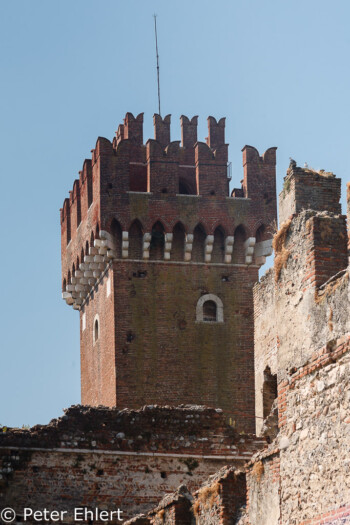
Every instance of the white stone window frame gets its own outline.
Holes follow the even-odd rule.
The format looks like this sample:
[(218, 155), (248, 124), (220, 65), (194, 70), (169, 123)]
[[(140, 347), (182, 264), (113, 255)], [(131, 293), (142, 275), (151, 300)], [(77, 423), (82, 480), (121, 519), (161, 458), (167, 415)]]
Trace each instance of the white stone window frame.
[[(99, 315), (97, 314), (96, 314), (93, 321), (93, 328), (92, 332), (93, 338), (93, 347), (99, 341), (101, 333), (101, 328)], [(96, 335), (95, 331), (96, 321), (98, 322), (98, 337), (96, 340)]]
[[(196, 310), (196, 322), (203, 323), (211, 324), (224, 323), (223, 307), (223, 303), (221, 299), (217, 296), (213, 294), (206, 294), (201, 296), (197, 303)], [(203, 314), (203, 304), (208, 301), (213, 301), (216, 305), (216, 321), (205, 321)]]

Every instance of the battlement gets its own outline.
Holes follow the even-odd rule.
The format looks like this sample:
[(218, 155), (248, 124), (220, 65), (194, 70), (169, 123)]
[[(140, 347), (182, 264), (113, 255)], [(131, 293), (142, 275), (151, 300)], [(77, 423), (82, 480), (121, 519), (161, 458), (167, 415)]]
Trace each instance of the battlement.
[(102, 137), (98, 138), (90, 160), (86, 159), (70, 194), (64, 202), (61, 212), (62, 252), (62, 286), (64, 299), (78, 309), (111, 260), (116, 259), (179, 261), (187, 263), (262, 265), (271, 251), (272, 223), (276, 215), (275, 162), (275, 148), (269, 148), (261, 158), (255, 148), (248, 146), (243, 149), (244, 181), (242, 188), (234, 190), (229, 197), (228, 158), (228, 146), (225, 142), (225, 117), (218, 121), (212, 116), (208, 117), (208, 136), (205, 142), (197, 142), (198, 117), (181, 116), (181, 141), (170, 141), (171, 116), (154, 115), (154, 138), (143, 143), (143, 112), (136, 117), (131, 113), (127, 113), (112, 142)]

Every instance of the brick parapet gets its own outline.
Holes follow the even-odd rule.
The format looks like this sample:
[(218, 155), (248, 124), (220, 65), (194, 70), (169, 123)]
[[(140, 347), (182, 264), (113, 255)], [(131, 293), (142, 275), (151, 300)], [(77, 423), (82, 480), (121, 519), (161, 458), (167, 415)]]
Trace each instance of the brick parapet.
[(59, 449), (102, 451), (112, 451), (146, 453), (150, 455), (167, 454), (231, 457), (249, 458), (256, 448), (263, 445), (264, 440), (258, 440), (252, 435), (247, 435), (243, 438), (231, 427), (225, 423), (225, 416), (221, 410), (197, 406), (169, 407), (156, 407), (146, 406), (139, 410), (123, 410), (77, 405), (66, 410), (64, 416), (45, 425), (37, 425), (29, 430), (23, 429), (8, 429), (0, 434), (0, 444), (1, 448)]
[(294, 166), (290, 167), (284, 180), (284, 186), (282, 191), (279, 196), (279, 219), (280, 225), (292, 215), (300, 213), (303, 209), (318, 211), (322, 211), (326, 210), (331, 213), (340, 214), (341, 212), (340, 196), (341, 188), (341, 179), (335, 177), (334, 173), (329, 173)]
[[(3, 429), (0, 435), (0, 505), (13, 506), (18, 516), (22, 515), (24, 507), (41, 508), (43, 499), (47, 508), (68, 511), (67, 523), (73, 522), (73, 509), (83, 504), (91, 509), (103, 503), (105, 509), (113, 510), (117, 507), (122, 508), (124, 520), (133, 515), (151, 510), (165, 493), (174, 491), (179, 484), (186, 482), (190, 491), (195, 491), (206, 478), (228, 463), (241, 467), (257, 448), (264, 444), (253, 436), (241, 436), (225, 423), (223, 412), (205, 407), (145, 407), (138, 411), (74, 406), (67, 410), (62, 418), (53, 421), (48, 425), (38, 425), (29, 430), (21, 429)], [(168, 507), (174, 518), (182, 515), (182, 505), (168, 498)], [(135, 523), (149, 523), (140, 516)]]
[[(192, 234), (197, 223), (202, 222), (208, 235), (212, 235), (215, 228), (220, 224), (227, 236), (233, 236), (236, 227), (243, 223), (247, 237), (253, 237), (262, 224), (267, 230), (276, 216), (276, 208), (270, 204), (271, 198), (275, 199), (275, 194), (267, 198), (265, 185), (272, 185), (262, 166), (256, 193), (264, 196), (252, 205), (250, 199), (237, 199), (228, 196), (227, 161), (227, 146), (222, 135), (224, 118), (217, 123), (211, 116), (209, 120), (209, 144), (193, 142), (196, 137), (197, 119), (181, 118), (185, 142), (181, 148), (178, 141), (167, 143), (167, 139), (161, 129), (170, 127), (170, 120), (156, 118), (157, 135), (162, 136), (162, 141), (150, 140), (147, 146), (142, 144), (142, 131), (143, 113), (136, 118), (129, 112), (118, 132), (118, 139), (112, 143), (100, 136), (92, 153), (92, 161), (86, 160), (69, 199), (65, 200), (61, 213), (62, 247), (62, 279), (68, 285), (68, 271), (72, 272), (72, 264), (85, 262), (80, 259), (88, 255), (88, 249), (93, 247), (92, 232), (96, 240), (96, 229), (110, 232), (112, 218), (118, 220), (123, 231), (128, 231), (134, 219), (140, 220), (145, 233), (150, 231), (155, 221), (161, 219), (166, 232), (170, 233), (179, 219), (184, 225), (187, 234)], [(186, 192), (194, 195), (176, 195), (182, 192), (180, 185), (187, 188)], [(192, 207), (191, 220), (185, 217)], [(252, 188), (256, 182), (251, 181)], [(269, 156), (266, 151), (264, 158)]]

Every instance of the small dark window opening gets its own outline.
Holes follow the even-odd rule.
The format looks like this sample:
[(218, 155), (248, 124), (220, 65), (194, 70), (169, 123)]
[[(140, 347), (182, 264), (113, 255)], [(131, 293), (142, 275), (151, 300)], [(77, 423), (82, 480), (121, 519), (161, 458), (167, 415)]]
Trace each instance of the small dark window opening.
[(270, 367), (266, 367), (264, 372), (263, 393), (263, 415), (264, 419), (268, 417), (271, 411), (272, 406), (274, 401), (277, 397), (277, 375), (272, 374)]
[(186, 195), (196, 195), (196, 189), (194, 184), (187, 180), (185, 180), (182, 178), (180, 178), (179, 183), (179, 194)]
[(188, 188), (184, 183), (180, 181), (179, 184), (179, 193), (182, 194), (186, 195), (190, 194), (190, 192)]
[(210, 322), (216, 322), (217, 320), (217, 306), (215, 302), (210, 300), (203, 303), (203, 321)]
[(94, 325), (94, 342), (96, 342), (98, 340), (99, 336), (99, 323), (97, 319), (96, 318)]

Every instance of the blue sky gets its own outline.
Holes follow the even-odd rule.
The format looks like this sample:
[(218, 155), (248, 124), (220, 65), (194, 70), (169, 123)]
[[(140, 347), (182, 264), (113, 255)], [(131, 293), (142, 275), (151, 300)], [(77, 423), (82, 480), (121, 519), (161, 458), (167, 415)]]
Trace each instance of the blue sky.
[(199, 116), (199, 141), (207, 136), (207, 116), (226, 117), (226, 137), (233, 168), (233, 185), (237, 187), (242, 176), (241, 148), (246, 144), (254, 145), (262, 154), (269, 146), (277, 146), (279, 191), (291, 156), (302, 166), (306, 160), (311, 167), (333, 171), (346, 182), (350, 169), (349, 146), (350, 94), (350, 3), (346, 0), (292, 0), (223, 0), (213, 1), (79, 0), (2, 0), (1, 5), (0, 58), (1, 162), (2, 285), (1, 310), (0, 423), (9, 427), (45, 423), (61, 414), (63, 408), (80, 401), (79, 340), (79, 316), (61, 300), (59, 209), (99, 135), (111, 139), (127, 111), (144, 113), (144, 138), (153, 137), (152, 116), (157, 107), (153, 12), (158, 14), (162, 114), (172, 113), (172, 140), (180, 139), (179, 115)]

